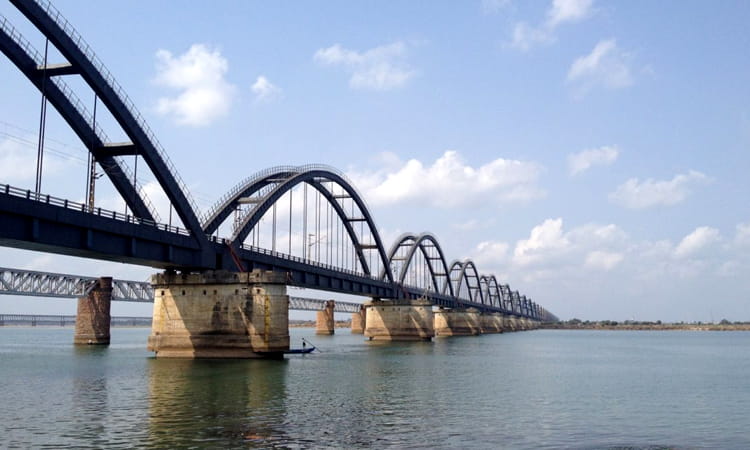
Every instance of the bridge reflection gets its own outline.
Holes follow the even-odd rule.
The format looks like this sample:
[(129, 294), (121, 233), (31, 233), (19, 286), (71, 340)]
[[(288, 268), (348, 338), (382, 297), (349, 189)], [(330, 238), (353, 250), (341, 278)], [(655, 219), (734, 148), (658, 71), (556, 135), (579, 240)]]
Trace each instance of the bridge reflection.
[(274, 441), (285, 440), (287, 396), (286, 380), (289, 369), (289, 364), (266, 361), (219, 361), (172, 359), (150, 359), (148, 366), (149, 399), (148, 446), (158, 448), (186, 448), (200, 442), (210, 447), (212, 442), (221, 442), (222, 446), (237, 447), (257, 446), (264, 447), (273, 446)]

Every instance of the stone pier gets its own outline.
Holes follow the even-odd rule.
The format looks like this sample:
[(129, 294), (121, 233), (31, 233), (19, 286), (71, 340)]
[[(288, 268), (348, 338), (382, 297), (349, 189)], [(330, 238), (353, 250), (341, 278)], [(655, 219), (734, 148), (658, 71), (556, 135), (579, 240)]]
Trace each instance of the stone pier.
[(157, 358), (167, 357), (198, 358), (236, 358), (281, 357), (284, 351), (289, 349), (288, 315), (289, 299), (286, 290), (287, 274), (268, 271), (255, 271), (248, 273), (209, 271), (197, 274), (180, 274), (169, 272), (153, 275), (152, 282), (155, 294), (152, 333), (148, 340), (148, 349), (155, 352)]
[(366, 314), (364, 335), (370, 340), (383, 341), (416, 341), (420, 340), (429, 341), (434, 335), (434, 322), (432, 306), (428, 300), (373, 300), (365, 304)]
[(333, 335), (335, 332), (335, 326), (334, 313), (335, 303), (332, 299), (325, 302), (325, 308), (321, 311), (317, 311), (316, 318), (316, 335)]
[(481, 334), (480, 315), (479, 309), (471, 308), (466, 309), (462, 308), (457, 308), (453, 309), (440, 309), (434, 313), (435, 321), (435, 336), (472, 336)]
[(366, 320), (366, 309), (364, 305), (360, 308), (360, 311), (352, 314), (351, 323), (351, 334), (363, 334), (365, 326)]
[(503, 319), (501, 313), (484, 313), (480, 315), (481, 334), (503, 333)]
[(112, 277), (101, 277), (96, 282), (95, 286), (86, 297), (80, 297), (78, 300), (76, 321), (74, 339), (74, 344), (110, 345), (110, 325), (111, 321), (110, 310), (112, 294)]

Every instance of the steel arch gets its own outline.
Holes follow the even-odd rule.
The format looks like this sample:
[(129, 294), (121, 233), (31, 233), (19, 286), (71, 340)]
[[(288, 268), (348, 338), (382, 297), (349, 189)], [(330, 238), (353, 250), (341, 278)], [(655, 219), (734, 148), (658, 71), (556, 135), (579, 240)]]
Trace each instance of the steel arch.
[(459, 260), (454, 260), (451, 264), (448, 272), (449, 276), (449, 283), (443, 287), (443, 291), (442, 294), (446, 294), (449, 288), (448, 285), (449, 285), (451, 290), (453, 290), (453, 296), (459, 299), (459, 293), (453, 283), (457, 280), (457, 276), (454, 280), (453, 273), (455, 272), (460, 273), (462, 268), (462, 264)]
[(488, 276), (484, 275), (480, 277), (480, 286), (484, 282), (485, 286), (485, 290), (483, 290), (485, 299), (488, 299), (490, 306), (502, 307), (501, 302), (501, 295), (496, 277), (493, 275)]
[(512, 310), (511, 297), (511, 293), (510, 288), (508, 284), (504, 284), (499, 286), (500, 291), (501, 295), (501, 305), (503, 309), (510, 311)]
[(198, 210), (175, 169), (142, 116), (120, 86), (81, 36), (48, 0), (9, 0), (13, 5), (48, 39), (67, 60), (70, 67), (66, 74), (78, 74), (98, 97), (131, 141), (118, 150), (114, 150), (104, 145), (103, 151), (119, 155), (137, 155), (142, 157), (173, 206), (175, 211), (195, 241), (205, 250), (209, 245), (208, 239), (202, 231), (197, 216)]
[[(450, 291), (450, 295), (454, 296), (453, 287), (450, 282), (450, 274), (444, 254), (435, 236), (430, 233), (423, 233), (419, 235), (415, 235), (407, 233), (402, 235), (395, 241), (388, 254), (389, 268), (398, 250), (405, 245), (409, 245), (409, 249), (397, 278), (399, 283), (403, 284), (410, 265), (418, 248), (425, 258), (432, 279), (435, 292), (441, 292), (441, 287), (437, 280), (437, 277), (445, 277), (445, 283), (443, 287), (448, 286)], [(426, 242), (431, 243), (433, 247), (437, 250), (442, 267), (443, 273), (436, 273), (432, 263), (434, 259), (429, 256), (425, 247)], [(383, 278), (383, 274), (381, 270), (381, 278)]]
[(520, 305), (521, 299), (518, 291), (513, 291), (511, 295), (511, 299), (512, 311), (518, 314), (521, 314), (521, 309)]
[(363, 201), (351, 184), (340, 175), (331, 171), (316, 168), (298, 173), (280, 184), (272, 190), (256, 205), (254, 209), (245, 216), (230, 240), (234, 243), (241, 243), (245, 240), (252, 229), (260, 220), (268, 209), (286, 193), (300, 183), (307, 183), (320, 192), (333, 208), (345, 227), (350, 238), (355, 246), (358, 258), (365, 274), (372, 275), (363, 252), (363, 247), (357, 236), (350, 219), (332, 193), (318, 179), (334, 182), (342, 188), (356, 204), (362, 214), (375, 241), (375, 245), (383, 265), (386, 269), (386, 274), (388, 281), (393, 282), (393, 275), (388, 262), (381, 239), (373, 220)]
[(238, 206), (241, 198), (246, 197), (257, 192), (265, 187), (283, 180), (300, 173), (300, 169), (296, 167), (275, 167), (254, 174), (237, 184), (231, 189), (208, 210), (202, 222), (202, 226), (205, 233), (210, 235), (215, 232), (218, 228), (231, 214)]
[[(458, 283), (455, 289), (456, 295), (460, 292), (460, 288), (464, 279), (466, 280), (466, 284), (469, 291), (470, 299), (471, 301), (476, 302), (476, 293), (479, 292), (479, 303), (484, 304), (484, 297), (479, 285), (479, 276), (475, 265), (472, 260), (466, 260), (461, 267), (461, 272), (457, 281)], [(471, 279), (473, 279), (476, 285), (474, 286), (471, 285)], [(467, 268), (471, 270), (471, 274), (467, 272)]]
[(101, 129), (92, 127), (92, 119), (72, 90), (60, 78), (47, 76), (48, 84), (41, 69), (43, 61), (37, 50), (14, 28), (0, 14), (0, 49), (40, 92), (43, 90), (47, 99), (60, 114), (80, 140), (89, 150), (100, 165), (111, 182), (136, 217), (154, 221), (158, 220), (146, 201), (138, 194), (137, 190), (131, 183), (132, 177), (127, 174), (128, 170), (126, 164), (116, 156), (107, 154), (104, 143), (105, 137)]

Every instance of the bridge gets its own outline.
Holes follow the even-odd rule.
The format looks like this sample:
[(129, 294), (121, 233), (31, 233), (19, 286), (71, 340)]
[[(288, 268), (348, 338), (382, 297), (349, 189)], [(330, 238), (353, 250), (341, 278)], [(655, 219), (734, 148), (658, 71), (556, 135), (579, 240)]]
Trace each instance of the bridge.
[[(276, 345), (270, 337), (283, 328), (268, 325), (288, 309), (276, 310), (277, 298), (286, 297), (286, 285), (370, 297), (374, 301), (366, 309), (375, 313), (366, 319), (369, 338), (432, 337), (432, 309), (438, 308), (448, 330), (474, 329), (474, 319), (472, 313), (494, 318), (496, 330), (505, 319), (528, 327), (543, 321), (556, 321), (555, 315), (490, 274), (481, 274), (472, 260), (448, 261), (435, 235), (428, 233), (405, 234), (386, 248), (364, 199), (345, 175), (332, 167), (317, 165), (275, 167), (260, 171), (237, 183), (209, 209), (201, 213), (180, 175), (141, 113), (83, 37), (48, 0), (9, 0), (46, 39), (45, 51), (37, 51), (6, 18), (0, 15), (0, 50), (42, 95), (35, 189), (0, 184), (0, 245), (11, 247), (147, 266), (165, 270), (154, 278), (155, 321), (152, 348), (156, 349), (176, 340), (167, 329), (204, 336), (251, 325), (260, 330), (254, 346), (266, 352), (285, 347), (283, 335)], [(90, 153), (85, 202), (77, 202), (41, 191), (46, 105), (52, 105)], [(98, 207), (94, 195), (99, 175), (117, 191), (126, 205), (124, 213)], [(164, 223), (138, 180), (145, 175), (155, 179), (169, 203), (168, 220)], [(105, 297), (110, 301), (117, 288), (108, 279), (97, 281), (87, 295), (95, 303)], [(112, 116), (116, 134), (127, 136), (127, 142), (111, 141), (96, 113), (104, 108)], [(67, 81), (71, 78), (94, 94), (90, 110)], [(65, 60), (48, 62), (48, 45), (52, 45)], [(410, 332), (394, 331), (403, 328), (401, 322), (416, 323)], [(213, 319), (197, 327), (197, 317), (208, 314)], [(253, 296), (254, 308), (241, 306), (248, 295)]]
[[(74, 298), (87, 297), (97, 285), (98, 278), (94, 277), (7, 268), (0, 267), (0, 294), (9, 295), (60, 298)], [(117, 301), (143, 303), (154, 303), (154, 290), (150, 282), (113, 279), (112, 286), (111, 301)], [(289, 296), (289, 309), (301, 311), (325, 311), (328, 300), (305, 297)], [(359, 303), (335, 301), (333, 311), (340, 313), (358, 313), (363, 305)]]

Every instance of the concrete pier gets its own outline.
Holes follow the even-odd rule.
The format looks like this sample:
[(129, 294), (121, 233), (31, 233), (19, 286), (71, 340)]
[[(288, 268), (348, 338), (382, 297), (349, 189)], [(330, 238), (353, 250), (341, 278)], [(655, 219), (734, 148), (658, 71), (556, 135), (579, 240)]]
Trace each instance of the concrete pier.
[(434, 335), (434, 321), (431, 303), (425, 300), (374, 300), (366, 303), (365, 302), (366, 316), (364, 335), (370, 340), (383, 341), (415, 341), (419, 340), (430, 341)]
[(482, 334), (503, 333), (503, 319), (501, 313), (484, 313), (480, 315), (480, 320), (481, 332)]
[(78, 300), (76, 321), (74, 339), (74, 344), (110, 345), (110, 324), (111, 320), (110, 311), (112, 292), (112, 277), (101, 277), (96, 282), (95, 286), (86, 297), (80, 297)]
[(351, 334), (364, 334), (365, 325), (366, 321), (366, 309), (364, 305), (360, 308), (360, 311), (352, 314), (351, 323)]
[(263, 271), (244, 273), (218, 271), (210, 271), (198, 274), (180, 274), (169, 272), (153, 275), (152, 280), (155, 296), (152, 333), (148, 340), (148, 349), (155, 352), (157, 357), (212, 358), (235, 358), (282, 357), (282, 352), (289, 349), (288, 315), (289, 299), (286, 290), (286, 273)]
[(316, 335), (333, 335), (335, 332), (335, 328), (334, 311), (335, 303), (332, 299), (325, 302), (325, 309), (322, 311), (317, 311), (316, 316)]
[(460, 308), (454, 309), (440, 309), (434, 313), (435, 319), (435, 336), (472, 336), (481, 334), (480, 313), (477, 309), (471, 308), (466, 309)]

